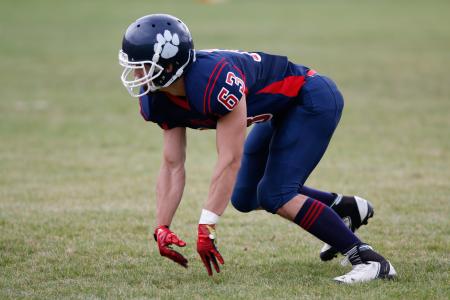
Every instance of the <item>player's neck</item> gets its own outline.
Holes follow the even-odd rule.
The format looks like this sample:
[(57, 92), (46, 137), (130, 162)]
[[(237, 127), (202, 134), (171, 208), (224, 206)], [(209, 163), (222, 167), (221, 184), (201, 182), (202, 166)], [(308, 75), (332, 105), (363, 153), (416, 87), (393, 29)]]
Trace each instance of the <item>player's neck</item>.
[(167, 87), (159, 89), (164, 92), (166, 92), (175, 96), (186, 96), (185, 88), (184, 83), (184, 76), (182, 76), (170, 85)]

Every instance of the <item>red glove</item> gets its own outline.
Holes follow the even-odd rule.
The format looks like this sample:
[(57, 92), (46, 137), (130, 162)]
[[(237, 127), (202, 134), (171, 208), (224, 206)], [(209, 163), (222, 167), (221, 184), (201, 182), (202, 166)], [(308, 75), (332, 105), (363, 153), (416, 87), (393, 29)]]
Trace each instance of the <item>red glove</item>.
[(184, 267), (187, 268), (187, 264), (188, 262), (186, 258), (177, 251), (172, 250), (171, 245), (174, 244), (180, 247), (186, 246), (186, 243), (180, 239), (170, 230), (168, 226), (160, 226), (155, 229), (154, 237), (157, 242), (161, 256), (164, 256), (170, 259)]
[(198, 227), (198, 231), (197, 250), (208, 272), (208, 276), (212, 276), (211, 261), (217, 273), (220, 273), (219, 264), (218, 266), (217, 260), (222, 264), (224, 264), (224, 261), (221, 255), (218, 251), (215, 245), (216, 234), (215, 231), (215, 225), (199, 224)]

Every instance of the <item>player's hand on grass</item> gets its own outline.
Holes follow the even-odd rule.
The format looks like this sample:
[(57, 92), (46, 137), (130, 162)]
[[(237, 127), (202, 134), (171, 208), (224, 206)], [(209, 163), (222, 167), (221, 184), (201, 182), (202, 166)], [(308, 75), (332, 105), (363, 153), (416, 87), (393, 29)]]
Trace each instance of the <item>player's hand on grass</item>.
[(199, 224), (198, 229), (197, 252), (198, 252), (207, 270), (209, 276), (212, 276), (211, 262), (214, 267), (218, 274), (220, 270), (218, 263), (223, 264), (225, 263), (221, 255), (218, 251), (215, 245), (216, 235), (215, 229), (215, 225)]
[(155, 229), (154, 237), (157, 242), (161, 256), (164, 256), (172, 260), (177, 263), (186, 268), (188, 267), (187, 265), (188, 261), (183, 255), (176, 251), (172, 249), (172, 244), (177, 246), (182, 247), (186, 246), (186, 244), (183, 240), (179, 239), (177, 235), (170, 230), (168, 226), (160, 226)]

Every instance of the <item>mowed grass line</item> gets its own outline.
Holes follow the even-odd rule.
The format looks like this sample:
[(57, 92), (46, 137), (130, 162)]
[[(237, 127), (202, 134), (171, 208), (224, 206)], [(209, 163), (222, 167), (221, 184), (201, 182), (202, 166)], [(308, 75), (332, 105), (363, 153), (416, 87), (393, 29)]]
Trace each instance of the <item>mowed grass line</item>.
[[(36, 2), (3, 1), (0, 13), (0, 83), (0, 281), (0, 298), (101, 298), (228, 299), (319, 298), (330, 299), (449, 299), (450, 240), (449, 211), (450, 144), (449, 59), (450, 37), (449, 4), (445, 1), (349, 1), (313, 3), (302, 1), (228, 1), (215, 5), (204, 5), (194, 1), (136, 1), (131, 4), (119, 1), (65, 2), (47, 0)], [(235, 48), (282, 53), (337, 80), (346, 99), (345, 112), (328, 152), (307, 183), (311, 186), (368, 197), (376, 207), (375, 218), (358, 234), (391, 260), (399, 273), (399, 280), (390, 282), (381, 281), (349, 287), (334, 284), (330, 279), (349, 270), (340, 266), (338, 260), (324, 264), (317, 259), (321, 243), (294, 225), (263, 212), (240, 214), (230, 206), (219, 223), (219, 246), (226, 262), (220, 275), (209, 279), (195, 251), (196, 226), (215, 160), (214, 132), (189, 131), (186, 192), (172, 227), (189, 245), (183, 250), (190, 262), (190, 269), (185, 270), (159, 256), (151, 234), (154, 223), (154, 187), (160, 159), (161, 130), (140, 120), (138, 104), (129, 98), (118, 79), (117, 53), (125, 26), (138, 16), (153, 12), (167, 12), (180, 16), (189, 25), (198, 48)]]

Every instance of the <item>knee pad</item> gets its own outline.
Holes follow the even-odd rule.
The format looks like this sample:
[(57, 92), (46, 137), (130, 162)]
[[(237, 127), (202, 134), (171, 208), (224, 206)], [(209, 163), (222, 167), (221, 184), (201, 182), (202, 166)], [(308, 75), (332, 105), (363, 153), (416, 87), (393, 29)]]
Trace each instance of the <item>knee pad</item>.
[(260, 206), (257, 200), (256, 193), (254, 190), (251, 190), (247, 188), (235, 188), (232, 195), (231, 200), (231, 202), (234, 208), (241, 212), (246, 213), (256, 209)]
[(298, 187), (291, 189), (281, 187), (277, 184), (270, 180), (263, 178), (260, 182), (258, 186), (257, 193), (257, 198), (259, 203), (262, 208), (271, 213), (275, 214), (278, 210), (280, 208), (298, 194)]
[(272, 186), (267, 179), (263, 178), (258, 185), (257, 192), (257, 197), (258, 201), (263, 209), (269, 212), (274, 213), (276, 212), (276, 197), (274, 197), (274, 190)]

